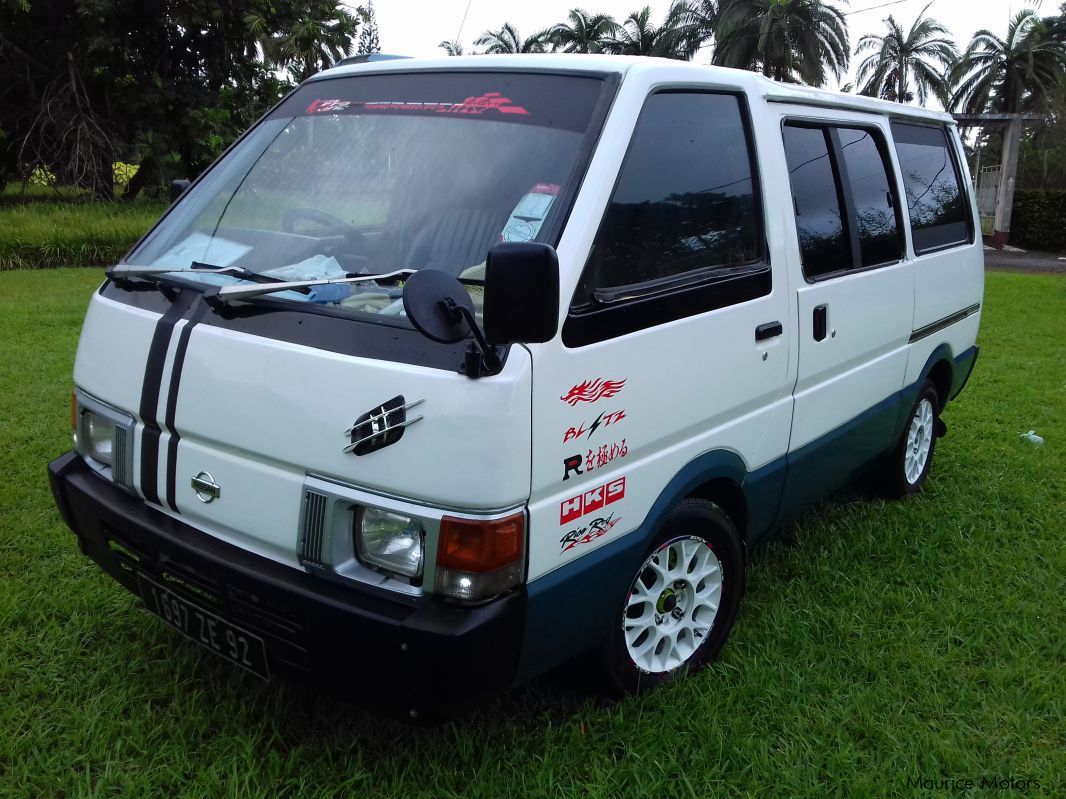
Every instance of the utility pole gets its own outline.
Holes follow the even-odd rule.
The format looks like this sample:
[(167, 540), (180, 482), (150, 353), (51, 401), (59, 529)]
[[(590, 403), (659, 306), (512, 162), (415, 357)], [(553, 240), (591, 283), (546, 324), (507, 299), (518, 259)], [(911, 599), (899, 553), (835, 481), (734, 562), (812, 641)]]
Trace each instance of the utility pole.
[(978, 114), (953, 114), (960, 127), (998, 127), (1003, 129), (1002, 170), (997, 192), (993, 231), (991, 244), (998, 249), (1007, 243), (1009, 236), (1018, 161), (1020, 139), (1025, 124), (1043, 121), (1041, 116), (1032, 114), (1010, 113), (982, 113)]

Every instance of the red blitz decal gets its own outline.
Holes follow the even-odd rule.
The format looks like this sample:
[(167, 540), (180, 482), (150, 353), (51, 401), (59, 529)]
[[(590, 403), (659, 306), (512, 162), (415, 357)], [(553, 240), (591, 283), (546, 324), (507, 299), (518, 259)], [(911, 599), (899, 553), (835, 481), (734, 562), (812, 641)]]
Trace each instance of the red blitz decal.
[(572, 406), (576, 406), (580, 402), (586, 402), (593, 403), (601, 399), (615, 396), (620, 392), (626, 383), (626, 378), (619, 381), (598, 378), (594, 380), (587, 380), (573, 387), (564, 395), (560, 399)]
[(626, 477), (621, 477), (606, 484), (585, 492), (561, 503), (560, 508), (560, 524), (564, 525), (589, 513), (593, 512), (624, 498), (626, 485)]

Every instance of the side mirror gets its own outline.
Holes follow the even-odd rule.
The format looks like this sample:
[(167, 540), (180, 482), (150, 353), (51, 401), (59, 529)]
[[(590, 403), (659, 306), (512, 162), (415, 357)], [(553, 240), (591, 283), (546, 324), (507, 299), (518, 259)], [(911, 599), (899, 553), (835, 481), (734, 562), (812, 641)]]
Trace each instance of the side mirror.
[(502, 345), (513, 343), (542, 343), (551, 340), (557, 333), (560, 297), (558, 257), (554, 248), (546, 244), (529, 242), (510, 242), (496, 245), (487, 255), (483, 315), (485, 337), (491, 345)]
[(474, 318), (472, 301), (468, 293), (456, 278), (440, 270), (425, 269), (414, 272), (404, 283), (403, 304), (407, 318), (418, 331), (431, 340), (442, 343), (455, 343), (470, 335)]
[(177, 179), (170, 182), (170, 202), (173, 203), (180, 197), (191, 184), (191, 181), (187, 179)]

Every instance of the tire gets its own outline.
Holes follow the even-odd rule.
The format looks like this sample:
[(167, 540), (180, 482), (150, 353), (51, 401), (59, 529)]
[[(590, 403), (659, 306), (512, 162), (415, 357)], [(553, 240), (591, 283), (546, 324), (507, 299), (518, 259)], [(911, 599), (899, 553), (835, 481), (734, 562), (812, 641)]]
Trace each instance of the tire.
[(706, 500), (686, 499), (667, 515), (661, 531), (627, 586), (603, 646), (603, 660), (612, 692), (626, 695), (648, 690), (699, 670), (719, 653), (735, 622), (744, 588), (744, 552), (735, 524), (720, 508)]
[(921, 388), (902, 431), (898, 442), (887, 463), (884, 484), (886, 492), (891, 498), (902, 498), (918, 493), (928, 477), (932, 464), (938, 436), (942, 426), (939, 421), (940, 401), (935, 385), (927, 379)]

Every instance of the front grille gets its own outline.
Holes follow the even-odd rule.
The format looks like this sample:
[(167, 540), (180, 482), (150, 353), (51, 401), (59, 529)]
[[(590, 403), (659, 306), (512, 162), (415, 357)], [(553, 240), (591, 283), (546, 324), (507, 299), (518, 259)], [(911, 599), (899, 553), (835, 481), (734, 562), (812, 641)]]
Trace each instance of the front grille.
[(326, 520), (327, 498), (325, 494), (309, 489), (305, 491), (303, 521), (298, 546), (300, 563), (322, 566), (324, 562), (322, 554), (323, 542)]

